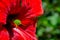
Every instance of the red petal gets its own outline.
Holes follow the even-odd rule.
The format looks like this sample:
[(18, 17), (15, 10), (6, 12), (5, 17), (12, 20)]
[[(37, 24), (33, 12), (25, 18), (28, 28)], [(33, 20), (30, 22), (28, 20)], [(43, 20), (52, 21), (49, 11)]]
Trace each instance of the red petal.
[(0, 23), (6, 24), (7, 12), (6, 6), (2, 3), (0, 1)]
[(0, 40), (9, 40), (9, 35), (6, 29), (2, 28), (4, 29), (0, 30)]
[(20, 28), (16, 28), (12, 29), (16, 32), (14, 32), (14, 37), (11, 39), (16, 40), (29, 40), (27, 39), (32, 40), (37, 40), (36, 37), (34, 37), (25, 31)]
[(22, 19), (27, 18), (32, 18), (33, 17), (34, 18), (38, 16), (41, 16), (43, 14), (42, 1), (43, 0), (36, 0), (38, 1), (34, 0), (26, 0), (24, 1), (22, 0), (22, 8), (21, 6), (19, 13), (20, 11), (20, 13), (18, 17)]
[(4, 4), (9, 12), (11, 5), (11, 2), (12, 4), (11, 0), (3, 0), (0, 2), (4, 3)]
[[(31, 7), (31, 8), (28, 12), (27, 14), (26, 12), (26, 17), (28, 18), (35, 17), (39, 16), (43, 14), (42, 2), (42, 0), (26, 0), (26, 2), (27, 7)], [(29, 4), (28, 6), (27, 4), (28, 2)]]
[(22, 25), (27, 26), (25, 25), (30, 25), (31, 24), (33, 20), (32, 19), (28, 19), (26, 18), (21, 21)]

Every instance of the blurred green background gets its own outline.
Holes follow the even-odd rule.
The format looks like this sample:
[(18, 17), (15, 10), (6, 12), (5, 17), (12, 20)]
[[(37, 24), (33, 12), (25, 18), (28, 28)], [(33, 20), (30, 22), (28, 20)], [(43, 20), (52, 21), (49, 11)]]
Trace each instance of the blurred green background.
[(39, 17), (38, 17), (37, 30), (36, 35), (37, 33), (38, 40), (60, 40), (60, 0), (42, 0), (44, 11), (44, 15), (43, 15)]

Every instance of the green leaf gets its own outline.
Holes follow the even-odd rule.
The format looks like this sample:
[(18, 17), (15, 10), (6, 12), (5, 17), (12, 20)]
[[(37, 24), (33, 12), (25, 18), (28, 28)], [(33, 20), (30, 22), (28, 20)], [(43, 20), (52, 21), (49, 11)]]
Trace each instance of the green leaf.
[(38, 37), (39, 36), (42, 36), (44, 31), (46, 30), (44, 28), (40, 28), (37, 32)]
[(48, 17), (48, 19), (52, 25), (55, 25), (53, 26), (57, 25), (58, 21), (58, 13), (54, 13), (52, 16)]
[(60, 12), (60, 7), (56, 7), (56, 11)]
[(46, 32), (51, 32), (53, 29), (53, 27), (48, 27), (50, 26), (46, 27)]

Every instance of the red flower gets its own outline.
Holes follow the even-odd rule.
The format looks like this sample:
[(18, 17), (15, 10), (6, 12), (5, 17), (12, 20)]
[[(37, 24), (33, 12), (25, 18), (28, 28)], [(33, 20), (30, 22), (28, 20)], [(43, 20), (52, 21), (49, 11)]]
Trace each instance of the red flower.
[[(35, 26), (36, 25), (36, 21), (37, 20), (36, 17), (37, 17), (43, 14), (42, 13), (43, 13), (42, 4), (41, 0), (25, 0), (23, 1), (23, 0), (2, 0), (0, 1), (0, 40), (38, 40), (36, 39), (35, 32), (37, 30), (35, 28), (37, 27)], [(20, 22), (21, 24), (18, 23), (18, 24), (14, 23), (14, 20), (19, 20), (22, 21)], [(19, 25), (18, 25), (19, 24)], [(17, 27), (17, 28), (16, 28)]]

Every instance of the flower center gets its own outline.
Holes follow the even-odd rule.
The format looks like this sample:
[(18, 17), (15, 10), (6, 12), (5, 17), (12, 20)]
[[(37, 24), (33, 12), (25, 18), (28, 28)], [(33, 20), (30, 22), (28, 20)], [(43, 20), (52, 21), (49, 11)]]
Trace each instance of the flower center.
[(20, 26), (21, 22), (19, 19), (16, 19), (13, 21), (16, 26), (17, 28), (19, 24)]

